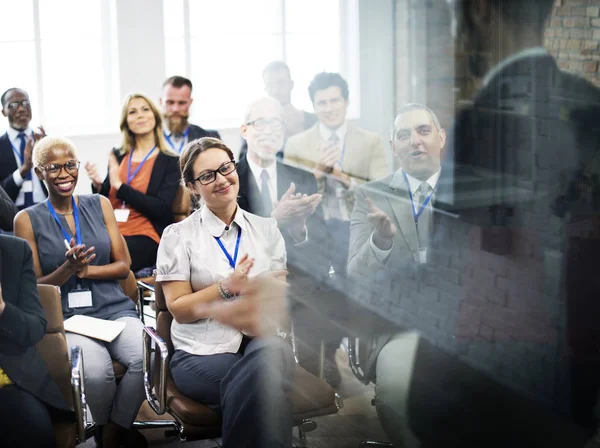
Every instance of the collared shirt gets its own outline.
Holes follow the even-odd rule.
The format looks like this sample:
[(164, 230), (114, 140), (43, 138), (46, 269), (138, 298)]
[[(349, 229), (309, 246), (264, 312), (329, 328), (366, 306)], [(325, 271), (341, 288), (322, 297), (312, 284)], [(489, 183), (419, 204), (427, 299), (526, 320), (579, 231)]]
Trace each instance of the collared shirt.
[[(25, 180), (22, 177), (19, 170), (22, 165), (20, 157), (14, 150), (15, 149), (20, 152), (21, 140), (18, 136), (22, 131), (28, 139), (32, 134), (32, 129), (29, 127), (23, 131), (18, 130), (8, 127), (7, 132), (10, 141), (13, 146), (13, 154), (18, 168), (13, 173), (13, 180), (18, 187), (22, 187)], [(32, 175), (33, 199), (35, 203), (43, 202), (46, 198), (40, 180), (36, 177), (33, 167), (31, 171)], [(15, 201), (15, 206), (23, 206), (25, 201), (23, 188), (21, 190)]]
[(277, 190), (277, 176), (276, 161), (274, 160), (268, 167), (264, 168), (253, 162), (249, 153), (247, 157), (248, 164), (258, 186), (262, 194), (262, 184), (261, 175), (263, 170), (266, 170), (269, 176), (268, 183), (269, 191), (272, 202), (272, 204), (279, 199), (279, 193)]
[(340, 142), (345, 142), (348, 127), (346, 120), (341, 126), (334, 130), (329, 128), (320, 122), (319, 125), (319, 130), (322, 140), (329, 141), (331, 137), (334, 132), (338, 137)]
[[(164, 131), (171, 141), (173, 145), (172, 148), (167, 139), (167, 145), (176, 153), (178, 153), (180, 147), (183, 148), (189, 141), (189, 132), (187, 136), (183, 134), (174, 134), (165, 126)], [(189, 130), (189, 124), (188, 127)]]
[[(227, 226), (204, 205), (185, 220), (167, 227), (162, 236), (157, 257), (157, 281), (184, 281), (189, 282), (194, 292), (204, 289), (229, 276), (234, 272), (226, 256), (215, 239), (218, 236), (227, 251), (233, 258), (239, 229), (242, 229), (237, 261), (247, 254), (255, 260), (249, 275), (251, 278), (264, 272), (286, 269), (286, 256), (285, 243), (274, 219), (257, 216), (238, 208), (231, 225)], [(240, 331), (222, 324), (209, 317), (192, 323), (181, 324), (174, 320), (171, 333), (174, 347), (195, 355), (206, 355), (222, 353), (236, 353), (239, 349), (243, 336)]]
[(545, 47), (540, 46), (538, 47), (533, 47), (527, 48), (508, 57), (503, 60), (495, 66), (491, 68), (488, 72), (484, 77), (482, 83), (483, 87), (487, 86), (492, 79), (506, 67), (515, 62), (522, 59), (538, 56), (544, 56), (549, 54)]
[[(392, 240), (392, 246), (387, 250), (382, 250), (375, 245), (373, 240), (374, 232), (373, 232), (369, 240), (370, 246), (374, 253), (376, 258), (380, 263), (384, 263), (394, 247), (394, 243)], [(420, 197), (420, 191), (418, 191), (423, 181), (415, 178), (406, 173), (406, 176), (408, 180), (409, 186), (413, 199), (413, 204), (418, 204)], [(426, 181), (434, 190), (441, 174), (441, 169), (437, 169), (439, 170), (429, 178)], [(396, 172), (403, 177), (402, 171), (404, 170), (400, 169)], [(433, 196), (432, 196), (431, 202), (435, 201)]]

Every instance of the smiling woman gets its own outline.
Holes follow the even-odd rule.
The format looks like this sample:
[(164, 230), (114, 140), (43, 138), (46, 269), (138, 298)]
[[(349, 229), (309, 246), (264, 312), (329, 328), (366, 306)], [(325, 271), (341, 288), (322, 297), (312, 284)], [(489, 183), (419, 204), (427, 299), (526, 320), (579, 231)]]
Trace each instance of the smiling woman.
[[(108, 344), (73, 333), (66, 333), (67, 345), (81, 345), (86, 357), (86, 372), (85, 385), (89, 406), (95, 422), (101, 426), (100, 435), (104, 447), (118, 446), (123, 442), (144, 398), (142, 383), (142, 347), (141, 338), (143, 325), (137, 316), (134, 303), (124, 294), (118, 282), (129, 275), (129, 266), (126, 248), (122, 241), (110, 201), (99, 195), (73, 195), (78, 179), (80, 163), (73, 143), (63, 138), (45, 137), (35, 145), (33, 155), (35, 174), (46, 184), (50, 199), (21, 211), (15, 219), (15, 235), (27, 240), (32, 249), (34, 270), (39, 284), (48, 284), (60, 286), (63, 316), (83, 315), (97, 318), (124, 322), (126, 326), (121, 335)], [(127, 367), (127, 372), (117, 388), (111, 361), (111, 357)]]
[(169, 149), (164, 139), (161, 114), (150, 98), (139, 92), (127, 96), (124, 101), (121, 114), (120, 125), (122, 140), (119, 148), (114, 148), (109, 157), (109, 167), (107, 176), (103, 182), (94, 164), (86, 163), (86, 169), (93, 182), (92, 190), (109, 198), (116, 215), (120, 232), (124, 236), (132, 258), (132, 271), (137, 272), (145, 268), (153, 268), (156, 258), (156, 254), (161, 235), (165, 227), (173, 222), (172, 206), (180, 180), (180, 175), (177, 156)]

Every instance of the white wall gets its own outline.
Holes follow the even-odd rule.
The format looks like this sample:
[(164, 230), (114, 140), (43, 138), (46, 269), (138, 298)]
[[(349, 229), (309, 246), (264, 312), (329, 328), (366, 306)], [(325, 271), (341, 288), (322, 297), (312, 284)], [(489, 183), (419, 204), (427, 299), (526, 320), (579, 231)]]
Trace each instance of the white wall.
[[(360, 38), (360, 113), (359, 126), (378, 132), (387, 141), (389, 128), (394, 112), (394, 0), (360, 0), (358, 31)], [(165, 78), (165, 48), (163, 36), (163, 0), (128, 0), (114, 2), (117, 26), (115, 40), (117, 60), (110, 63), (117, 64), (121, 98), (130, 92), (141, 91), (158, 101), (162, 83)], [(97, 163), (101, 172), (105, 174), (109, 152), (120, 140), (117, 121), (114, 125), (115, 131), (107, 134), (68, 136), (76, 143), (81, 162), (92, 161)], [(240, 145), (240, 135), (239, 128), (219, 130), (224, 141), (237, 155)], [(77, 189), (78, 193), (90, 193), (90, 181), (82, 169)], [(353, 33), (352, 24), (348, 24), (345, 33)], [(2, 120), (0, 127), (7, 127), (6, 121)], [(33, 124), (38, 125), (34, 110)], [(227, 89), (227, 85), (214, 87)], [(52, 129), (47, 129), (48, 133), (52, 135)]]

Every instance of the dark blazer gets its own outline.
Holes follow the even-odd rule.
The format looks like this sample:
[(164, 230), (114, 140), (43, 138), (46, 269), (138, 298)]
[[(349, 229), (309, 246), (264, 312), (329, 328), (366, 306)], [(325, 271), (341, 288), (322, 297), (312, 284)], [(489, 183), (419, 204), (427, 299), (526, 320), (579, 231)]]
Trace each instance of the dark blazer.
[[(307, 231), (308, 239), (305, 243), (298, 245), (284, 229), (282, 233), (285, 240), (289, 266), (291, 275), (308, 276), (315, 280), (315, 284), (326, 281), (332, 260), (332, 240), (324, 220), (320, 206), (315, 213), (307, 220)], [(238, 164), (237, 169), (240, 184), (238, 202), (240, 208), (260, 216), (266, 216), (262, 202), (259, 188), (245, 157), (243, 157)], [(295, 167), (288, 166), (277, 160), (277, 193), (280, 199), (293, 181), (296, 187), (295, 192), (311, 195), (317, 192), (317, 186), (314, 176), (310, 173)]]
[(6, 231), (13, 231), (13, 220), (18, 210), (13, 201), (8, 195), (4, 189), (0, 185), (0, 229)]
[[(117, 192), (117, 198), (121, 199), (141, 213), (149, 219), (160, 236), (165, 227), (174, 222), (172, 207), (181, 179), (178, 157), (167, 155), (160, 152), (156, 159), (151, 175), (147, 191), (145, 194), (124, 183)], [(110, 180), (108, 174), (99, 192), (92, 186), (93, 191), (108, 197), (110, 190)], [(115, 148), (113, 152), (119, 164), (125, 156)]]
[(211, 137), (221, 139), (219, 132), (215, 130), (205, 129), (199, 126), (190, 123), (189, 127), (188, 142), (205, 137)]
[[(7, 132), (0, 137), (0, 184), (4, 189), (13, 202), (17, 199), (21, 188), (15, 184), (12, 176), (13, 172), (17, 170), (18, 166), (15, 160), (14, 151)], [(46, 197), (48, 193), (46, 187), (43, 182), (40, 182)], [(36, 176), (32, 168), (32, 176)]]
[(0, 235), (0, 282), (2, 286), (2, 297), (7, 306), (0, 317), (0, 366), (17, 386), (29, 392), (44, 402), (60, 409), (70, 409), (50, 375), (46, 365), (34, 346), (45, 336), (46, 322), (37, 289), (37, 280), (34, 272), (31, 248), (24, 240), (10, 236)]

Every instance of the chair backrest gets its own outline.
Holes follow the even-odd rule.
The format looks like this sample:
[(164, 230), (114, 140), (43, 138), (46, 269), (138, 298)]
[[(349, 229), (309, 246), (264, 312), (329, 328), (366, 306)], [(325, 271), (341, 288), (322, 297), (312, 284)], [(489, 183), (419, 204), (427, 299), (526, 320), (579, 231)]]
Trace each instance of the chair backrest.
[(160, 282), (155, 282), (154, 288), (154, 293), (156, 312), (156, 329), (157, 333), (166, 343), (168, 347), (170, 356), (174, 350), (174, 349), (171, 337), (171, 324), (174, 318), (167, 308), (166, 301)]
[(180, 184), (177, 191), (175, 199), (172, 206), (172, 210), (174, 218), (174, 222), (179, 222), (183, 220), (189, 216), (191, 211), (191, 199), (188, 191), (186, 187), (182, 184)]
[(65, 332), (64, 330), (61, 297), (59, 290), (56, 286), (50, 285), (38, 285), (38, 292), (47, 323), (46, 332), (43, 338), (36, 346), (36, 347), (47, 367), (51, 376), (58, 386), (60, 391), (68, 404), (73, 407), (73, 396), (71, 386), (71, 376)]
[(137, 304), (139, 300), (139, 291), (134, 273), (130, 270), (128, 277), (119, 281), (121, 287), (123, 291), (133, 302)]

